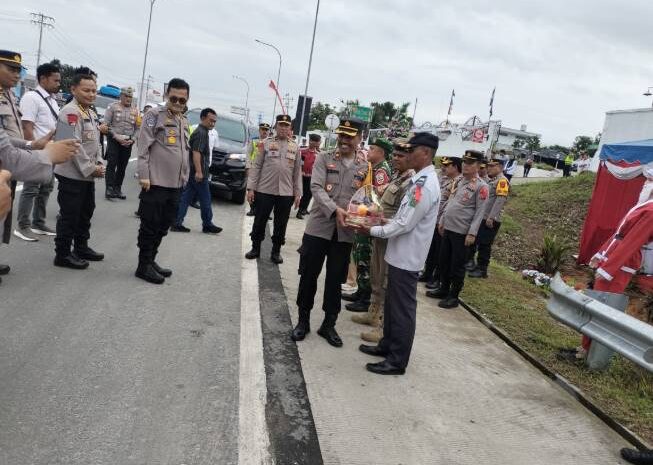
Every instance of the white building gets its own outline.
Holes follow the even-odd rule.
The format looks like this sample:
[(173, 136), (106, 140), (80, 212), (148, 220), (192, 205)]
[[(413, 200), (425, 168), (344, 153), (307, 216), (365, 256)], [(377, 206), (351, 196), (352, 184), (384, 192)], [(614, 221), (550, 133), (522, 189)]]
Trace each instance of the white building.
[(495, 149), (500, 150), (502, 149), (512, 153), (515, 141), (520, 141), (525, 148), (527, 140), (533, 137), (537, 137), (541, 138), (541, 134), (530, 132), (527, 131), (527, 125), (523, 124), (520, 129), (514, 129), (502, 126), (499, 128), (499, 137), (496, 144)]

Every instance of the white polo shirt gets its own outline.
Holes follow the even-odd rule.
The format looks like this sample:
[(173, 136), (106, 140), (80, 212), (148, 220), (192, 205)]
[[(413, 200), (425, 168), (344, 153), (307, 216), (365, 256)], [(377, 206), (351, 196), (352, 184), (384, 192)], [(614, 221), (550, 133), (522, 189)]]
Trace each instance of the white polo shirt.
[(48, 103), (57, 114), (59, 113), (59, 107), (54, 97), (39, 85), (34, 91), (28, 91), (22, 98), (20, 102), (20, 110), (22, 114), (22, 121), (29, 121), (34, 123), (34, 133), (35, 139), (42, 137), (56, 128), (57, 118), (53, 115)]

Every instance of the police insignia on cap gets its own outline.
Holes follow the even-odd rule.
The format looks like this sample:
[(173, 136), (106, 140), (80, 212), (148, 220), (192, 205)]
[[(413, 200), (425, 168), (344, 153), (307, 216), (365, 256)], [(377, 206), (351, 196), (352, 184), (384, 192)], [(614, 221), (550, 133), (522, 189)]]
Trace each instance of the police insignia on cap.
[(333, 189), (333, 185), (331, 184), (326, 184), (325, 188), (327, 192), (331, 192)]
[(350, 121), (345, 121), (344, 124), (344, 126), (348, 127), (352, 126), (351, 125)]

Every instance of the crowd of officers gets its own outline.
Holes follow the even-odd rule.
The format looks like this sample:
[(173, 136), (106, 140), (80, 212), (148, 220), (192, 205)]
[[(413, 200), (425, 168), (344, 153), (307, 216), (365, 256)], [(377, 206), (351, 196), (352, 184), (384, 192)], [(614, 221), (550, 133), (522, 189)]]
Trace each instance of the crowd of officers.
[[(364, 353), (387, 357), (381, 364), (368, 364), (368, 370), (383, 374), (402, 374), (407, 364), (414, 333), (417, 281), (426, 281), (428, 296), (439, 299), (439, 307), (447, 309), (457, 307), (466, 272), (472, 277), (486, 278), (493, 243), (501, 223), (501, 214), (510, 190), (509, 181), (503, 173), (503, 160), (498, 158), (487, 160), (481, 152), (468, 151), (460, 158), (440, 158), (441, 170), (436, 177), (433, 163), (438, 144), (437, 137), (426, 133), (415, 134), (411, 139), (372, 139), (366, 151), (361, 144), (364, 123), (354, 118), (344, 118), (337, 130), (336, 149), (319, 151), (320, 139), (311, 134), (308, 148), (300, 150), (291, 133), (291, 119), (286, 115), (278, 115), (274, 129), (264, 124), (260, 128), (261, 139), (252, 144), (248, 161), (247, 196), (254, 219), (251, 235), (252, 247), (244, 256), (248, 259), (259, 259), (268, 219), (273, 215), (271, 262), (283, 263), (281, 252), (292, 207), (298, 208), (297, 219), (309, 216), (299, 250), (298, 322), (291, 334), (293, 340), (302, 342), (310, 331), (310, 315), (313, 308), (318, 279), (324, 267), (326, 272), (322, 302), (324, 319), (317, 333), (337, 348), (343, 344), (335, 328), (343, 300), (351, 301), (345, 307), (356, 314), (353, 321), (372, 327), (360, 335), (366, 341), (378, 344), (359, 347)], [(349, 203), (359, 188), (370, 185), (383, 211), (383, 224), (377, 227), (350, 226), (347, 222)], [(350, 295), (341, 293), (351, 260), (356, 264), (358, 290)], [(432, 206), (433, 225), (428, 226), (429, 210)], [(424, 154), (425, 165), (419, 166), (419, 154)], [(388, 305), (395, 308), (388, 323)], [(429, 190), (437, 190), (436, 195), (428, 196)]]

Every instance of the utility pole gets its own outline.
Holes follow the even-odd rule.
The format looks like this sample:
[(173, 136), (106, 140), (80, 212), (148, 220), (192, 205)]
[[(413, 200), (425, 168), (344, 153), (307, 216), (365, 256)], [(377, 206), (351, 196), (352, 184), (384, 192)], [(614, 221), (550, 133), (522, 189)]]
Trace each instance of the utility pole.
[(44, 26), (46, 28), (54, 28), (55, 19), (40, 12), (38, 13), (31, 13), (32, 18), (31, 22), (39, 26), (39, 37), (36, 68), (40, 65), (40, 61), (42, 52), (42, 39)]
[(143, 65), (140, 92), (138, 102), (138, 106), (143, 107), (144, 105), (143, 92), (147, 59), (148, 52), (151, 27), (153, 8), (156, 0), (150, 0), (150, 7), (148, 25), (146, 42), (145, 49)]
[(294, 99), (295, 98), (291, 97), (290, 93), (286, 93), (284, 97), (285, 107), (286, 105), (286, 110), (288, 114), (292, 114), (291, 109)]

